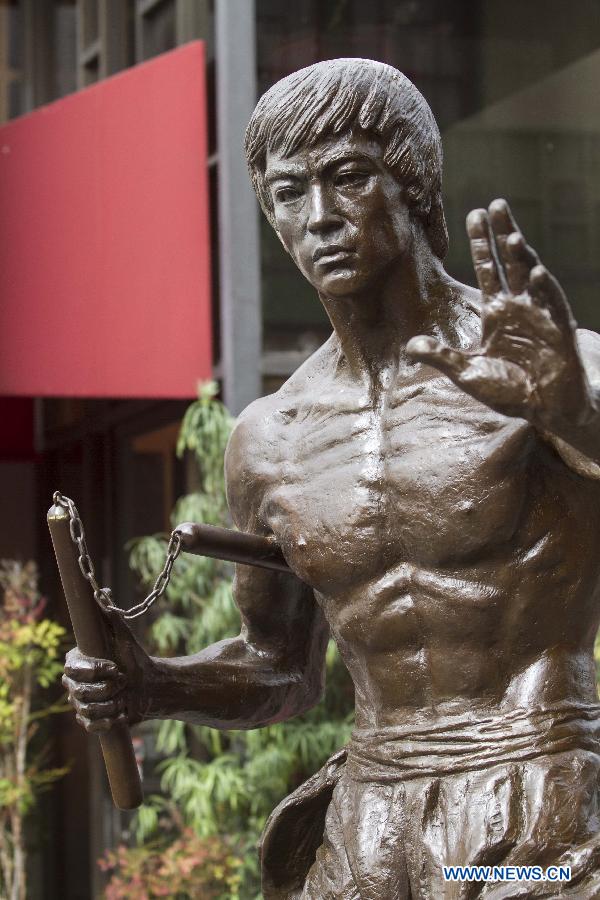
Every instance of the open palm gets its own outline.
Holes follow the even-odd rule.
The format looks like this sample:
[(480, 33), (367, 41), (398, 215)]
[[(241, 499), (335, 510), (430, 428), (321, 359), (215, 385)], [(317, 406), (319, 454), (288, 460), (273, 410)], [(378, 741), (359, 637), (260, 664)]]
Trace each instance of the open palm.
[(469, 352), (447, 347), (430, 337), (422, 336), (412, 338), (407, 348), (411, 356), (442, 371), (463, 390), (500, 413), (526, 418), (540, 428), (552, 430), (566, 422), (576, 422), (590, 407), (590, 391), (576, 344), (574, 319), (564, 293), (556, 280), (540, 262), (534, 250), (528, 246), (505, 200), (495, 200), (488, 209), (472, 210), (467, 219), (467, 228), (476, 275), (482, 295), (482, 324), (481, 347)]

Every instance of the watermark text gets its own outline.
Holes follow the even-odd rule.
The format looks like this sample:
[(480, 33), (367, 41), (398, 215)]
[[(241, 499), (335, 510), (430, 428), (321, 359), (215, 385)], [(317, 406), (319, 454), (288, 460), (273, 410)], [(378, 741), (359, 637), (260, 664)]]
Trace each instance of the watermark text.
[(444, 881), (457, 882), (518, 882), (522, 881), (545, 882), (567, 882), (571, 880), (571, 866), (551, 866), (545, 869), (539, 866), (526, 866), (509, 865), (505, 866), (443, 866)]

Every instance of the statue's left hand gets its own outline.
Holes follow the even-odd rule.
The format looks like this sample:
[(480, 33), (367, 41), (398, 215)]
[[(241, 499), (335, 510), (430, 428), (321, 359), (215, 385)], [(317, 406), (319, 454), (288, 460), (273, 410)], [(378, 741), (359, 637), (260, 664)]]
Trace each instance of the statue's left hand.
[(406, 348), (412, 358), (437, 368), (451, 378), (458, 387), (500, 413), (525, 418), (540, 429), (561, 435), (589, 419), (595, 410), (593, 398), (576, 344), (576, 325), (564, 292), (556, 280), (540, 262), (534, 250), (528, 246), (505, 200), (495, 200), (488, 209), (472, 210), (467, 219), (467, 228), (476, 275), (482, 295), (482, 324), (481, 347), (470, 351), (452, 349), (427, 336), (414, 337)]

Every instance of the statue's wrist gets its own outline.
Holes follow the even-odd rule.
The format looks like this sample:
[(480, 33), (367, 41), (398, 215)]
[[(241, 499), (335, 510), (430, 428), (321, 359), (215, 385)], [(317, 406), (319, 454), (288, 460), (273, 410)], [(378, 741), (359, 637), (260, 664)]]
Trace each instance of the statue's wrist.
[(136, 677), (129, 686), (128, 713), (130, 724), (136, 724), (147, 719), (156, 718), (156, 706), (155, 697), (157, 690), (159, 676), (154, 658), (148, 655), (142, 660), (137, 668)]
[(595, 456), (600, 448), (600, 395), (598, 391), (592, 390), (586, 385), (583, 390), (573, 390), (569, 393), (568, 400), (558, 408), (551, 408), (544, 411), (540, 409), (530, 417), (531, 423), (545, 435), (551, 435), (565, 442), (586, 455), (590, 453)]

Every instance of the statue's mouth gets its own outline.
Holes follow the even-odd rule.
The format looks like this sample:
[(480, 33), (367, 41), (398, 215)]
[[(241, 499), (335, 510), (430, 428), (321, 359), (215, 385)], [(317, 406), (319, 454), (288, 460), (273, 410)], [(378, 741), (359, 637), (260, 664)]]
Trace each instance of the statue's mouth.
[(312, 258), (314, 263), (315, 263), (321, 260), (326, 263), (343, 261), (351, 257), (355, 251), (341, 245), (326, 245), (328, 246), (319, 247), (313, 254)]

